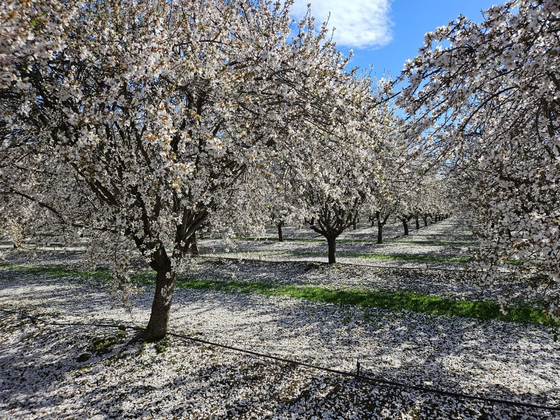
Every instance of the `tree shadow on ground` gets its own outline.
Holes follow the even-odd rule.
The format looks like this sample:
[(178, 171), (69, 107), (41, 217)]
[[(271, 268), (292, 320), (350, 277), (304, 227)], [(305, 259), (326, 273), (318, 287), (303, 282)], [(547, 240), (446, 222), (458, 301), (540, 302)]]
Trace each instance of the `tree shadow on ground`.
[[(335, 305), (316, 305), (309, 302), (295, 302), (289, 308), (279, 311), (274, 300), (268, 303), (265, 299), (255, 299), (251, 303), (251, 297), (225, 296), (209, 292), (207, 296), (197, 295), (192, 297), (199, 309), (184, 319), (180, 309), (174, 321), (179, 329), (187, 322), (189, 329), (203, 332), (203, 338), (208, 340), (330, 368), (352, 371), (358, 359), (364, 372), (373, 377), (456, 392), (540, 404), (558, 400), (560, 396), (557, 381), (551, 367), (557, 370), (560, 364), (550, 337), (538, 332), (538, 328), (497, 322), (491, 323), (474, 320), (377, 310), (363, 310)], [(213, 317), (217, 311), (223, 312), (225, 307), (228, 314), (220, 318), (240, 321), (223, 323), (218, 327), (206, 324), (205, 317)]]
[[(543, 418), (543, 412), (459, 400), (408, 389), (367, 383), (291, 364), (258, 358), (200, 343), (188, 343), (174, 338), (166, 351), (161, 354), (148, 344), (148, 351), (115, 359), (112, 352), (81, 363), (76, 360), (100, 333), (97, 327), (50, 326), (21, 323), (21, 314), (3, 317), (0, 367), (6, 374), (1, 385), (3, 411), (22, 410), (38, 418), (41, 411), (58, 410), (69, 415), (89, 406), (91, 415), (115, 417), (170, 416), (189, 418), (250, 418), (253, 412), (279, 419), (288, 413), (327, 418), (417, 417), (442, 418), (475, 417), (513, 418), (526, 414), (531, 418)], [(211, 341), (324, 367), (353, 372), (358, 359), (365, 375), (403, 383), (542, 404), (558, 401), (559, 393), (555, 371), (560, 366), (559, 353), (538, 328), (502, 323), (486, 323), (478, 321), (310, 302), (286, 298), (199, 291), (177, 290), (172, 312), (171, 329)], [(39, 308), (51, 319), (84, 317), (86, 313), (107, 314), (108, 299), (105, 290), (82, 287), (58, 279), (54, 283), (37, 282), (37, 287), (27, 290), (18, 282), (3, 284), (0, 302), (22, 303), (25, 308)], [(138, 313), (149, 313), (151, 293), (137, 299)], [(122, 322), (124, 311), (117, 312), (115, 322)]]

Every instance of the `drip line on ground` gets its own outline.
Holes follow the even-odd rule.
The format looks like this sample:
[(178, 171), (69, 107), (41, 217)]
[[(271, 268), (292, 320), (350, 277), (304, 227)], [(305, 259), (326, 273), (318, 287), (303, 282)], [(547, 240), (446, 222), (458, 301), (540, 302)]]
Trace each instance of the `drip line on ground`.
[[(479, 396), (436, 389), (393, 381), (381, 378), (366, 376), (360, 373), (364, 370), (357, 361), (357, 368), (355, 373), (326, 367), (319, 366), (304, 362), (288, 359), (281, 357), (223, 344), (213, 342), (206, 340), (172, 332), (168, 332), (168, 335), (178, 338), (226, 349), (258, 357), (317, 370), (347, 377), (351, 377), (365, 382), (381, 384), (433, 394), (441, 395), (459, 399), (465, 399), (505, 405), (553, 411), (560, 412), (560, 407), (548, 406)], [(128, 326), (123, 324), (101, 323), (75, 323), (45, 322), (39, 317), (26, 314), (25, 311), (17, 311), (0, 308), (1, 312), (19, 315), (48, 325), (61, 326), (84, 326), (108, 328), (130, 329), (140, 331), (144, 328), (133, 326)]]

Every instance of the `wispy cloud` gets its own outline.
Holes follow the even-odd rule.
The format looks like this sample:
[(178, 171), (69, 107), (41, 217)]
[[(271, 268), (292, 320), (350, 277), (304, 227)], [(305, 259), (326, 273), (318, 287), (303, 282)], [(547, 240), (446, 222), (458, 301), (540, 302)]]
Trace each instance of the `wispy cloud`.
[(316, 19), (317, 28), (329, 18), (328, 28), (336, 27), (334, 38), (338, 46), (362, 49), (380, 47), (388, 44), (392, 40), (391, 28), (393, 24), (389, 18), (391, 0), (295, 0), (291, 13), (293, 18), (298, 19), (304, 16), (307, 10), (307, 4), (311, 2), (311, 13)]

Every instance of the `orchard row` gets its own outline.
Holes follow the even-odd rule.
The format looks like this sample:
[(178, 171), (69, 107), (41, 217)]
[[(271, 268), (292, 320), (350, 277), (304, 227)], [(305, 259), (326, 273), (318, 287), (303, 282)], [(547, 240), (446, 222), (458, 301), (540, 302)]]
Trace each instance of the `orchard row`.
[(526, 281), (528, 287), (545, 285), (554, 317), (560, 271), (560, 143), (558, 118), (560, 82), (558, 77), (560, 9), (557, 0), (518, 0), (488, 9), (484, 23), (475, 24), (462, 17), (426, 36), (419, 55), (405, 64), (397, 86), (390, 80), (375, 82), (357, 70), (347, 71), (348, 60), (336, 48), (325, 25), (318, 26), (309, 12), (299, 23), (290, 18), (291, 3), (250, 0), (219, 1), (113, 0), (98, 2), (44, 0), (30, 1), (9, 0), (0, 12), (0, 213), (1, 227), (14, 241), (47, 232), (69, 242), (86, 233), (92, 239), (90, 257), (111, 265), (116, 278), (127, 285), (130, 259), (140, 254), (156, 273), (156, 287), (151, 318), (143, 337), (152, 341), (165, 336), (176, 276), (195, 233), (204, 227), (224, 233), (260, 228), (268, 223), (304, 223), (328, 239), (331, 263), (335, 261), (335, 239), (354, 222), (358, 212), (368, 212), (382, 228), (390, 214), (407, 222), (412, 215), (465, 212), (482, 243), (478, 258), (483, 277), (491, 281), (508, 261), (518, 261), (506, 271), (513, 279)]

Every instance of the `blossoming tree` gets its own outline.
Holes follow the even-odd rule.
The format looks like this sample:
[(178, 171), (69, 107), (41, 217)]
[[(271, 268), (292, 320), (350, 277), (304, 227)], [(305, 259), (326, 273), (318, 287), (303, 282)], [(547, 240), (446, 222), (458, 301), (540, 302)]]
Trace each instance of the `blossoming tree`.
[[(558, 51), (560, 27), (560, 4), (555, 0), (517, 0), (485, 10), (485, 20), (478, 25), (461, 16), (448, 25), (425, 35), (425, 44), (417, 57), (406, 64), (400, 80), (409, 82), (396, 102), (408, 112), (416, 136), (431, 126), (434, 142), (430, 145), (432, 152), (463, 173), (461, 178), (470, 182), (467, 197), (468, 211), (483, 242), (479, 252), (479, 261), (488, 279), (498, 273), (505, 263), (516, 261), (507, 270), (513, 278), (520, 274), (528, 286), (548, 285), (547, 294), (557, 304), (560, 274), (560, 127), (558, 116), (560, 109), (560, 80), (557, 70), (560, 64)], [(555, 313), (554, 303), (550, 314)]]
[[(339, 111), (345, 122), (334, 130), (325, 131), (322, 136), (313, 136), (304, 143), (299, 145), (295, 153), (298, 157), (297, 165), (287, 164), (283, 175), (291, 186), (291, 201), (298, 203), (300, 216), (311, 229), (325, 237), (328, 245), (328, 263), (336, 263), (336, 239), (348, 228), (355, 225), (358, 217), (375, 192), (379, 191), (383, 182), (381, 175), (383, 171), (381, 155), (388, 149), (392, 149), (392, 115), (385, 106), (380, 105), (372, 93), (372, 81), (367, 77), (360, 78), (349, 76), (345, 83), (347, 92), (352, 92), (352, 100), (347, 99), (343, 102), (334, 97), (332, 102)], [(288, 156), (286, 162), (294, 162)]]
[(9, 1), (1, 13), (0, 44), (0, 119), (0, 194), (11, 198), (10, 211), (18, 212), (13, 196), (41, 208), (40, 218), (53, 229), (86, 232), (101, 250), (109, 250), (116, 275), (126, 279), (130, 249), (136, 249), (156, 273), (156, 288), (149, 322), (142, 338), (157, 341), (166, 334), (176, 275), (192, 237), (204, 223), (220, 224), (218, 219), (235, 200), (236, 187), (248, 171), (260, 180), (275, 175), (269, 170), (276, 159), (297, 167), (301, 155), (292, 151), (308, 143), (312, 154), (327, 132), (336, 134), (346, 122), (342, 107), (363, 102), (363, 90), (354, 89), (345, 70), (346, 61), (327, 38), (325, 28), (316, 33), (311, 16), (304, 17), (293, 40), (287, 39), (291, 31), (290, 4), (244, 0), (222, 1), (116, 1), (91, 2), (42, 0), (33, 2)]

